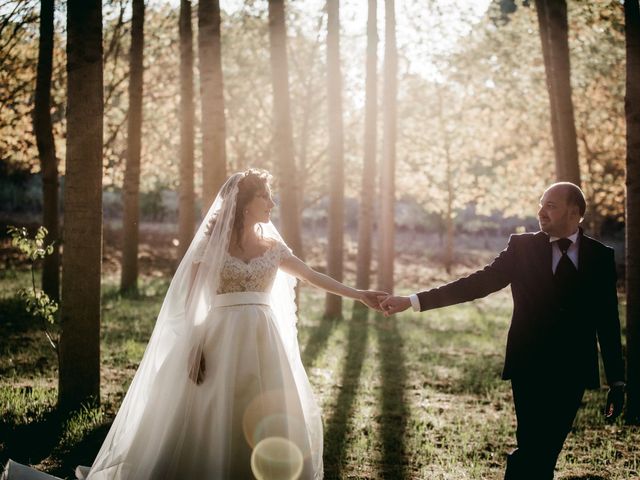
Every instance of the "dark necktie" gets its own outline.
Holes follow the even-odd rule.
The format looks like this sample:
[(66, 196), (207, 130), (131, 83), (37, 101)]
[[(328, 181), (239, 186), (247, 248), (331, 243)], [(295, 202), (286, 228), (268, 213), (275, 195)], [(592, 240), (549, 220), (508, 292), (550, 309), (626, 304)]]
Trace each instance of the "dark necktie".
[(575, 279), (577, 271), (575, 266), (567, 254), (568, 249), (573, 242), (570, 239), (562, 238), (556, 241), (562, 254), (555, 271), (554, 278), (556, 286), (560, 293), (566, 292), (570, 287), (571, 284)]

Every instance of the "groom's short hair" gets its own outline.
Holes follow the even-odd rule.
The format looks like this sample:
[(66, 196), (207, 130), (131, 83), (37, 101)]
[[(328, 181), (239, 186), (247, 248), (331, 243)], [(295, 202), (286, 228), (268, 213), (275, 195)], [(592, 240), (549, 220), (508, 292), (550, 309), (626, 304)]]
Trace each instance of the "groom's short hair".
[(580, 187), (570, 182), (558, 182), (551, 185), (547, 190), (557, 187), (561, 187), (564, 192), (565, 192), (567, 205), (572, 206), (576, 206), (578, 209), (581, 217), (584, 217), (586, 210), (586, 200), (583, 192)]

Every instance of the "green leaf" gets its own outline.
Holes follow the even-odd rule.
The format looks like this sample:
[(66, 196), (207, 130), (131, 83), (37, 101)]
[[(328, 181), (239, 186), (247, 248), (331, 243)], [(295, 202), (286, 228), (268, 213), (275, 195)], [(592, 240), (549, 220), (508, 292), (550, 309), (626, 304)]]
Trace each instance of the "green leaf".
[[(45, 246), (45, 238), (48, 232), (45, 227), (39, 227), (33, 238), (29, 237), (28, 232), (25, 227), (19, 228), (12, 226), (8, 226), (7, 231), (11, 237), (11, 244), (16, 247), (30, 260), (32, 273), (34, 273), (35, 265), (35, 261), (53, 253), (53, 243)], [(17, 292), (18, 296), (25, 302), (25, 310), (35, 319), (43, 320), (50, 324), (54, 324), (56, 319), (54, 314), (58, 311), (58, 304), (54, 301), (43, 291), (35, 288), (35, 286), (30, 289), (19, 289)]]

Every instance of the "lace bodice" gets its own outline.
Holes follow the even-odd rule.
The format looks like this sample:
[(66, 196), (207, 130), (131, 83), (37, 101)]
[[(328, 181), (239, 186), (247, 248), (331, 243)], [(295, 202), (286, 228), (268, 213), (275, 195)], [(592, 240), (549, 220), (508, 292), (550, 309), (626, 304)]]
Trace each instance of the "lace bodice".
[(284, 244), (276, 241), (274, 245), (267, 250), (263, 255), (253, 258), (247, 263), (240, 259), (232, 256), (227, 252), (225, 256), (225, 260), (220, 275), (220, 281), (217, 293), (220, 294), (236, 292), (254, 291), (259, 292), (269, 292), (272, 286), (279, 266), (282, 259), (292, 255), (291, 250)]

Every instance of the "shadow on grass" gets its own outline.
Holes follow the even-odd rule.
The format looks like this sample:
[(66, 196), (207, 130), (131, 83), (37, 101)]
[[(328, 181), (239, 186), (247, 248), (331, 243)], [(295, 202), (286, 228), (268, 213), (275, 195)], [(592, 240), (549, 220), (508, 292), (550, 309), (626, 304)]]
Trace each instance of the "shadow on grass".
[(349, 420), (354, 412), (354, 403), (358, 393), (358, 389), (368, 340), (368, 327), (367, 322), (368, 310), (365, 306), (363, 310), (357, 304), (353, 310), (353, 315), (349, 323), (347, 355), (340, 384), (342, 386), (334, 407), (332, 417), (328, 419), (325, 435), (325, 446), (324, 455), (325, 475), (327, 479), (340, 479), (345, 460), (347, 437), (349, 430)]
[(4, 422), (0, 424), (0, 437), (4, 447), (0, 455), (0, 463), (4, 465), (9, 458), (23, 464), (37, 464), (49, 456), (58, 443), (63, 430), (63, 417), (55, 408), (45, 412), (32, 422), (16, 425)]
[(457, 366), (460, 372), (460, 376), (454, 380), (444, 389), (447, 393), (460, 394), (470, 394), (478, 396), (488, 396), (502, 383), (501, 376), (503, 361), (502, 357), (497, 355), (485, 355), (481, 356), (471, 356), (463, 359)]
[(54, 453), (54, 466), (48, 473), (56, 477), (76, 479), (74, 472), (78, 465), (91, 466), (101, 446), (105, 439), (112, 424), (112, 420), (108, 423), (99, 425), (84, 435), (80, 441), (60, 451)]
[(403, 341), (397, 329), (397, 318), (386, 319), (377, 313), (375, 321), (381, 367), (382, 393), (381, 431), (382, 441), (382, 478), (407, 479), (405, 443), (406, 430), (409, 413), (405, 395), (405, 391), (407, 379), (406, 364), (403, 349)]
[(336, 319), (325, 319), (323, 318), (318, 326), (314, 327), (306, 343), (301, 355), (303, 364), (307, 370), (312, 366), (326, 346), (331, 333), (336, 325), (336, 324), (342, 320)]
[(47, 411), (36, 419), (28, 423), (14, 425), (6, 423), (0, 424), (0, 464), (4, 465), (10, 459), (26, 465), (37, 465), (44, 462), (47, 473), (63, 478), (75, 478), (74, 471), (78, 464), (91, 465), (111, 426), (111, 422), (99, 425), (85, 432), (78, 440), (70, 441), (64, 438), (73, 413), (63, 414), (54, 408)]

